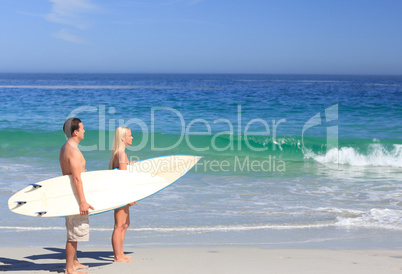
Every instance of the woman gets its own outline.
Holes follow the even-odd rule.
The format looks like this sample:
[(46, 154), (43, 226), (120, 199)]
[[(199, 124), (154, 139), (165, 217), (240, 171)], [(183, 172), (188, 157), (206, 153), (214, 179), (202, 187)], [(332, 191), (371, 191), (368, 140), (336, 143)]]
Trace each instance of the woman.
[[(115, 209), (114, 214), (114, 218), (115, 222), (114, 229), (112, 237), (112, 243), (114, 254), (114, 262), (125, 262), (132, 261), (132, 258), (123, 253), (123, 245), (126, 232), (130, 224), (129, 207), (136, 203), (134, 202), (121, 208)], [(127, 155), (125, 151), (127, 145), (131, 145), (133, 137), (132, 137), (130, 128), (124, 127), (118, 127), (115, 132), (114, 141), (109, 165), (109, 169), (127, 170), (127, 166), (129, 162)]]

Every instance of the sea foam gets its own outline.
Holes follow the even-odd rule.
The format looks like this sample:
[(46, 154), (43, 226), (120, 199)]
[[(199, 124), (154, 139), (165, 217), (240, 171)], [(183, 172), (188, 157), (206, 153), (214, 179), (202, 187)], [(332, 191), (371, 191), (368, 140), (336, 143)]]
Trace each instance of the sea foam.
[(355, 166), (372, 166), (395, 167), (402, 167), (402, 145), (394, 144), (392, 149), (389, 150), (384, 146), (380, 144), (373, 144), (369, 146), (366, 154), (360, 152), (356, 149), (351, 147), (333, 148), (323, 155), (310, 156), (311, 154), (305, 152), (305, 158), (313, 158), (317, 161), (323, 163), (337, 164)]
[(383, 229), (402, 230), (402, 220), (401, 218), (402, 210), (384, 209), (373, 208), (368, 212), (361, 215), (362, 216), (348, 218), (340, 217), (337, 218), (336, 226), (342, 227), (353, 228), (376, 228)]

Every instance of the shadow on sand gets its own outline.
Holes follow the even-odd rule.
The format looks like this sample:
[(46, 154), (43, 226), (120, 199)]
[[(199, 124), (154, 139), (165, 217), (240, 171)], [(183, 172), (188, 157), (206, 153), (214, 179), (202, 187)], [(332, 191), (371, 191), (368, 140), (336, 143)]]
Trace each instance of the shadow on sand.
[[(24, 257), (25, 260), (14, 259), (10, 258), (0, 257), (0, 271), (46, 271), (64, 273), (65, 265), (65, 250), (58, 248), (42, 248), (45, 250), (50, 251), (50, 253), (35, 255)], [(77, 256), (81, 263), (89, 266), (89, 268), (104, 266), (113, 263), (113, 252), (109, 251), (77, 251)], [(33, 262), (39, 260), (58, 260), (54, 263), (44, 262)], [(91, 263), (87, 263), (85, 259), (97, 260), (102, 262)]]

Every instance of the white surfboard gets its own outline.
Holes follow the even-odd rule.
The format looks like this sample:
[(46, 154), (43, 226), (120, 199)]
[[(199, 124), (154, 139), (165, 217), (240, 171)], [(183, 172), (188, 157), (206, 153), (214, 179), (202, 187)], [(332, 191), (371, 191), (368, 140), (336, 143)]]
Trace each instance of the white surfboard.
[[(150, 196), (172, 184), (186, 173), (198, 162), (201, 157), (196, 156), (176, 155), (149, 159), (141, 161), (129, 166), (127, 171), (115, 170), (106, 170), (87, 172), (81, 174), (85, 196), (88, 203), (92, 205), (96, 210), (90, 210), (90, 215), (101, 213), (124, 206), (131, 202), (140, 200)], [(71, 175), (65, 175), (36, 183), (29, 186), (16, 193), (9, 199), (8, 204), (9, 208), (12, 212), (29, 216), (42, 217), (52, 217), (74, 215), (79, 214), (79, 206), (74, 189)]]

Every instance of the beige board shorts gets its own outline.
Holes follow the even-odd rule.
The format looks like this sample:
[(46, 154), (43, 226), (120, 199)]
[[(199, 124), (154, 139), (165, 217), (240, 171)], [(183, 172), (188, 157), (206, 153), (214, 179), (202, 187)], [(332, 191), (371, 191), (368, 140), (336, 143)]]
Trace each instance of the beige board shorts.
[(67, 233), (67, 241), (89, 241), (89, 219), (88, 215), (74, 215), (70, 216), (65, 216), (66, 225)]

